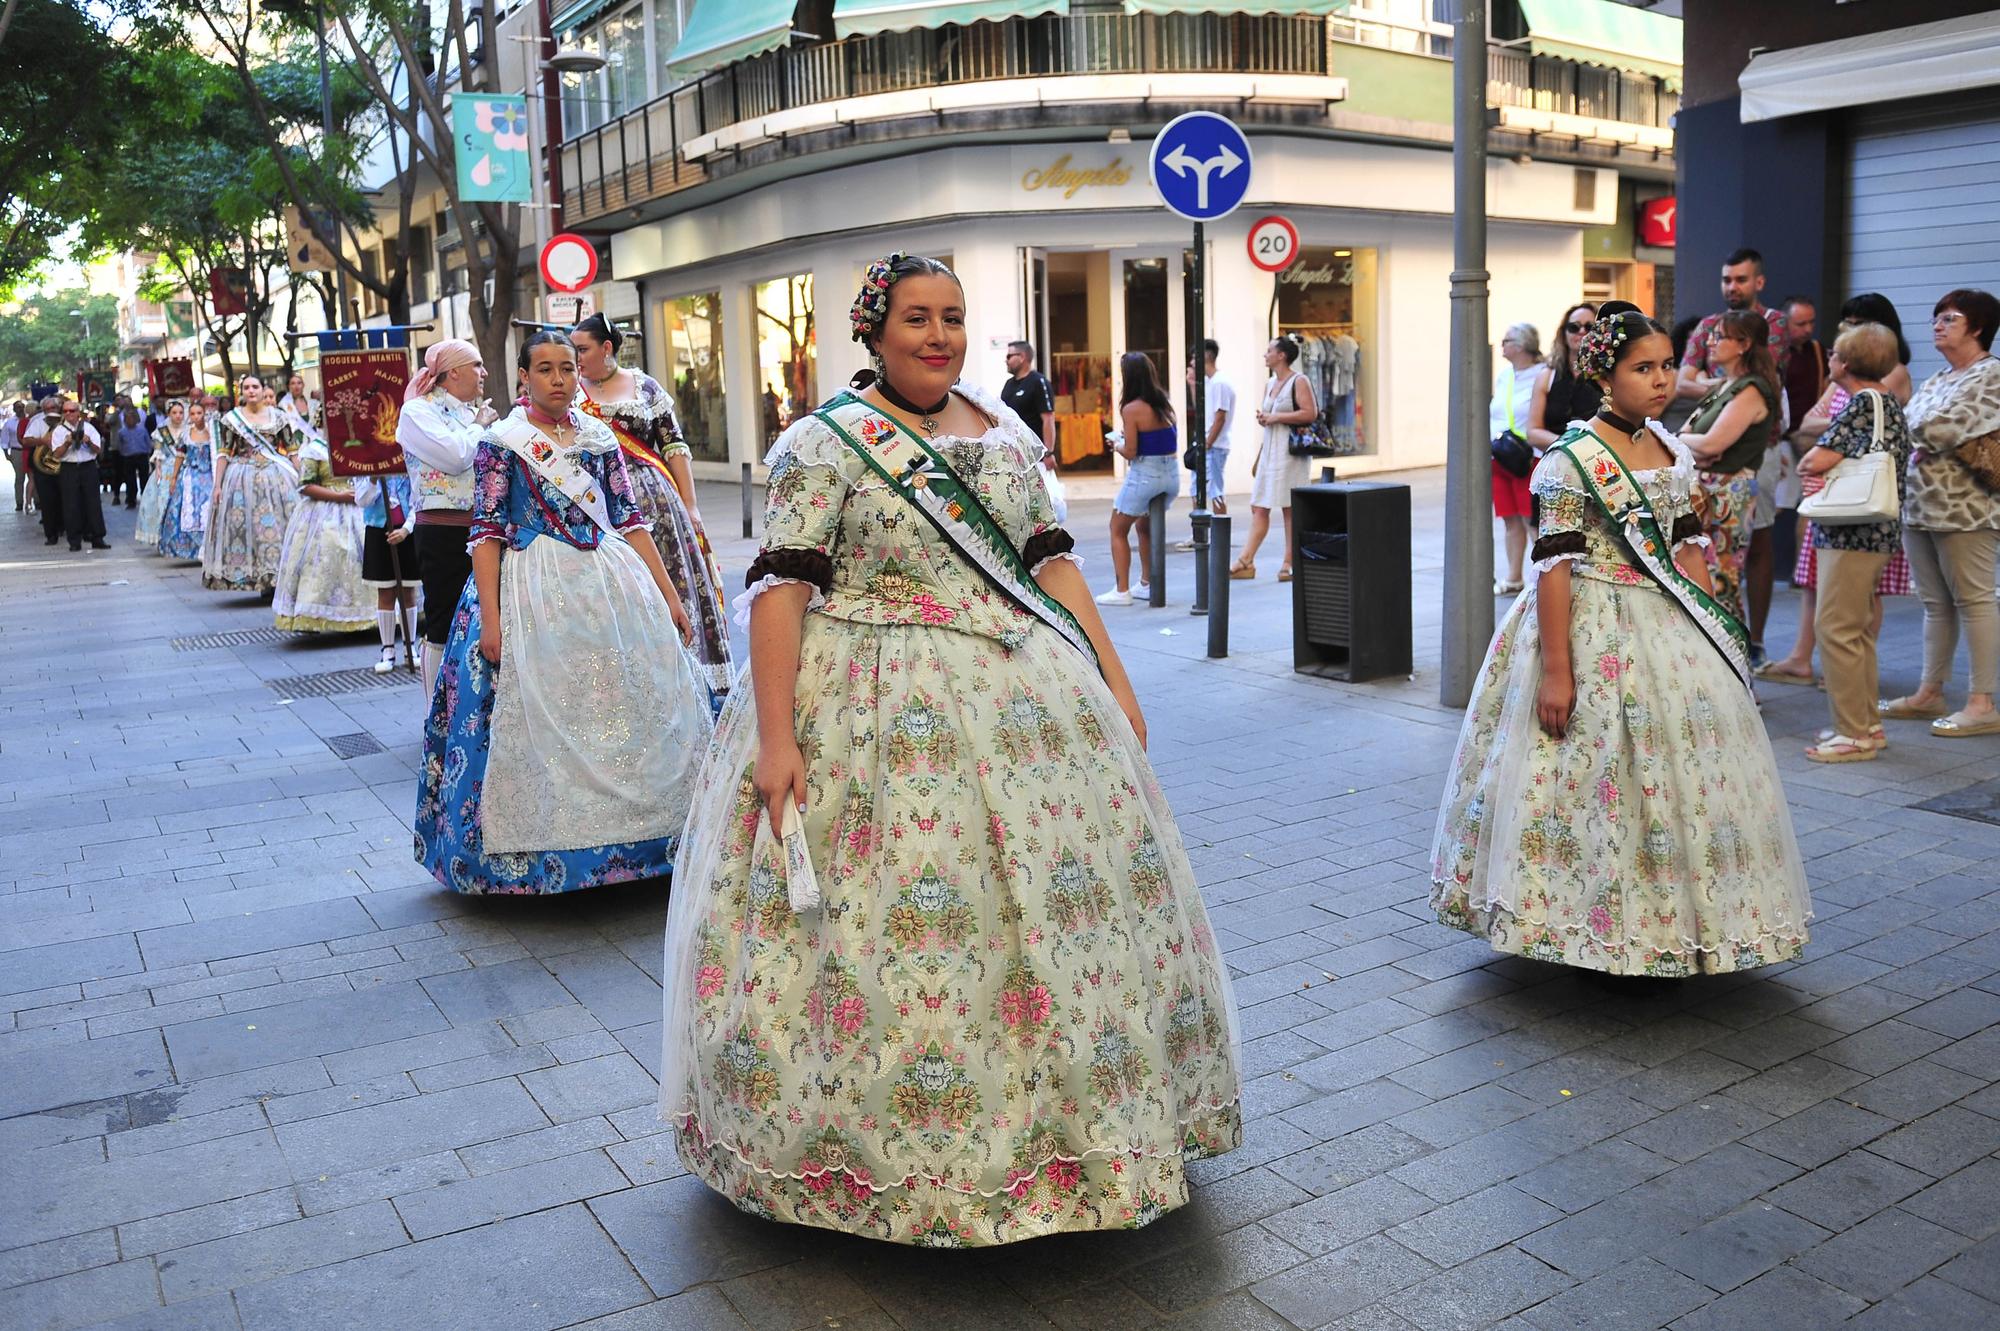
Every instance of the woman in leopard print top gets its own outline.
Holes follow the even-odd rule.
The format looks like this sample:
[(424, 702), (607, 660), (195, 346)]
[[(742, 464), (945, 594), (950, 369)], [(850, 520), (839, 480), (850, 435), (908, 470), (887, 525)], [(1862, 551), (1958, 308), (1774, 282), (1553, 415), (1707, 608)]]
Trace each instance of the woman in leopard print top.
[[(1904, 514), (1904, 543), (1924, 608), (1925, 640), (1923, 680), (1918, 692), (1879, 705), (1884, 718), (1932, 718), (1931, 733), (1944, 738), (2000, 733), (1994, 695), (2000, 688), (2000, 610), (1995, 603), (1995, 556), (2000, 547), (2000, 495), (1986, 489), (1953, 454), (1966, 442), (2000, 429), (2000, 361), (1989, 354), (2000, 318), (2000, 300), (1983, 291), (1961, 289), (1945, 294), (1933, 311), (1933, 342), (1949, 366), (1927, 379), (1910, 400), (1905, 413), (1916, 449), (1910, 464)], [(1962, 629), (1970, 650), (1971, 672), (1966, 707), (1948, 715), (1943, 691)]]

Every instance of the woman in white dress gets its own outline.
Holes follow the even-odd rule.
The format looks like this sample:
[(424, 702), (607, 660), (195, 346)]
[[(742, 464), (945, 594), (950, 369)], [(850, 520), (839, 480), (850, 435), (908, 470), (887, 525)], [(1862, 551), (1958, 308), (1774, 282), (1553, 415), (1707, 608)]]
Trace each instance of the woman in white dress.
[(1251, 523), (1242, 554), (1229, 570), (1232, 580), (1255, 579), (1255, 556), (1270, 528), (1271, 510), (1282, 511), (1285, 545), (1277, 577), (1281, 583), (1291, 579), (1292, 522), (1291, 491), (1309, 481), (1312, 458), (1290, 454), (1291, 429), (1316, 420), (1320, 409), (1310, 382), (1292, 368), (1300, 353), (1299, 343), (1289, 337), (1277, 337), (1267, 347), (1264, 359), (1270, 374), (1255, 420), (1265, 431), (1253, 471)]
[(431, 703), (415, 825), (418, 858), (442, 884), (467, 894), (546, 894), (669, 874), (711, 726), (710, 696), (683, 647), (688, 620), (633, 497), (617, 441), (606, 426), (574, 409), (577, 380), (575, 351), (562, 335), (543, 331), (528, 338), (519, 357), (530, 401), (487, 429), (474, 455), (475, 504), (470, 536), (473, 576), (460, 599)]
[(167, 505), (176, 492), (181, 453), (180, 436), (185, 427), (187, 409), (183, 401), (175, 400), (167, 405), (165, 418), (153, 433), (154, 450), (147, 484), (143, 488), (137, 515), (134, 538), (137, 543), (158, 549), (162, 521)]
[(292, 461), (307, 439), (295, 419), (275, 408), (271, 393), (259, 376), (245, 375), (239, 382), (239, 406), (223, 416), (219, 426), (214, 496), (202, 547), (203, 585), (212, 590), (269, 592), (274, 588), (286, 532), (298, 499), (299, 475)]
[(301, 450), (298, 462), (301, 476), (300, 500), (288, 524), (275, 582), (273, 606), (276, 628), (296, 633), (342, 633), (364, 630), (374, 624), (374, 594), (362, 578), (363, 520), (352, 479), (334, 477), (327, 444), (312, 439)]

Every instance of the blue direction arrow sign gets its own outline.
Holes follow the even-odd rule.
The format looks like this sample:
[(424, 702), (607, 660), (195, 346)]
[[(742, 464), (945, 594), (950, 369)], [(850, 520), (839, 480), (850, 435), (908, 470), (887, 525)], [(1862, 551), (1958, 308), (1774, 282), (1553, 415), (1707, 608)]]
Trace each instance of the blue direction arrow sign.
[(1223, 217), (1240, 205), (1248, 191), (1251, 173), (1251, 151), (1244, 133), (1229, 119), (1211, 112), (1198, 111), (1181, 114), (1162, 128), (1152, 144), (1148, 168), (1156, 191), (1170, 210), (1193, 221), (1202, 222)]

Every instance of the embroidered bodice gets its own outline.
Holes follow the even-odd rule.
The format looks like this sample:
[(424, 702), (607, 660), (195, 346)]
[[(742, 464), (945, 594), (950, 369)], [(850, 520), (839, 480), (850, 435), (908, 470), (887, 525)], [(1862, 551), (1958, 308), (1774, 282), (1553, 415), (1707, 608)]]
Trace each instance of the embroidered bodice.
[[(788, 427), (771, 451), (765, 544), (746, 581), (755, 589), (765, 577), (812, 582), (819, 590), (815, 611), (853, 622), (942, 626), (1011, 644), (1037, 621), (991, 587), (917, 509), (871, 470), (831, 428), (813, 414)], [(1031, 569), (1048, 558), (1067, 553), (1073, 542), (1059, 526), (1038, 464), (1044, 447), (1009, 408), (985, 392), (962, 385), (955, 390), (997, 423), (980, 438), (940, 437), (932, 447), (977, 494)], [(893, 472), (900, 472), (918, 450), (907, 435), (882, 429), (878, 413), (867, 429), (847, 428)]]
[(239, 408), (223, 416), (219, 436), (223, 449), (232, 460), (246, 460), (260, 466), (295, 457), (308, 441), (308, 437), (291, 417), (274, 411), (266, 424), (260, 426), (250, 421)]
[[(1574, 574), (1628, 586), (1656, 586), (1632, 558), (1620, 534), (1601, 511), (1575, 461), (1568, 454), (1553, 446), (1540, 461), (1531, 476), (1531, 492), (1539, 499), (1540, 522), (1532, 556), (1538, 571), (1569, 560)], [(1674, 456), (1671, 466), (1631, 471), (1633, 478), (1645, 494), (1660, 527), (1675, 547), (1701, 539), (1701, 524), (1692, 502), (1696, 465), (1692, 454), (1674, 435), (1655, 425), (1653, 430)], [(1574, 429), (1558, 440), (1559, 445), (1584, 434)]]
[(665, 388), (650, 376), (638, 371), (630, 371), (638, 392), (633, 398), (609, 403), (593, 401), (579, 390), (577, 408), (608, 422), (615, 420), (639, 439), (641, 443), (663, 460), (677, 453), (689, 455), (691, 451), (685, 441), (672, 398)]
[(301, 491), (308, 484), (341, 491), (353, 491), (353, 478), (338, 478), (334, 476), (329, 452), (323, 443), (314, 441), (307, 444), (302, 450), (297, 464), (299, 469)]
[[(473, 461), (474, 501), (468, 546), (498, 540), (514, 551), (524, 549), (539, 536), (549, 536), (584, 550), (595, 549), (605, 537), (596, 521), (510, 450), (496, 442), (489, 431), (478, 444)], [(570, 420), (579, 426), (578, 439), (562, 455), (574, 460), (600, 487), (612, 525), (620, 532), (648, 525), (635, 505), (623, 459), (606, 426), (572, 411)]]

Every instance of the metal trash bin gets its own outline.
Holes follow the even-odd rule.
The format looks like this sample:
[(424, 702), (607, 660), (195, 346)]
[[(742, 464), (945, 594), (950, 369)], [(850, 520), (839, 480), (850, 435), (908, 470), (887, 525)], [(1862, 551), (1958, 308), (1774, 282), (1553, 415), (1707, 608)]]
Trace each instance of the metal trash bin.
[(1293, 560), (1294, 670), (1357, 681), (1411, 673), (1413, 659), (1409, 487), (1390, 483), (1348, 482), (1301, 486), (1292, 491), (1294, 543)]

